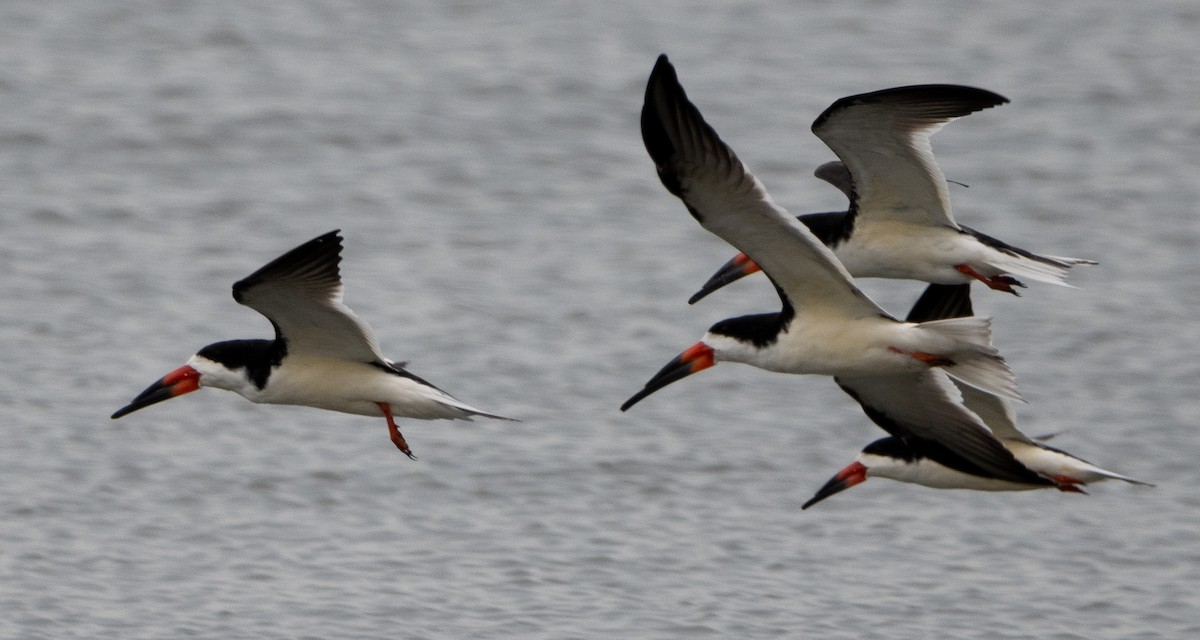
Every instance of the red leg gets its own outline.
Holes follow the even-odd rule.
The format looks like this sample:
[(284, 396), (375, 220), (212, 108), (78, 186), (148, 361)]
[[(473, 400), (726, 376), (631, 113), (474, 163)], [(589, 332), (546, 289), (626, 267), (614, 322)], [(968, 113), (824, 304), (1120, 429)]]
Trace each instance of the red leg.
[(951, 366), (955, 364), (955, 361), (948, 357), (924, 352), (910, 352), (893, 346), (888, 349), (896, 353), (903, 354), (923, 362), (932, 367), (943, 366)]
[(1053, 476), (1049, 478), (1059, 484), (1057, 487), (1061, 492), (1072, 492), (1086, 494), (1086, 493), (1079, 485), (1084, 484), (1079, 480), (1068, 476), (1060, 475)]
[(954, 268), (960, 272), (972, 278), (979, 280), (991, 289), (1007, 292), (1019, 296), (1020, 294), (1013, 289), (1014, 286), (1021, 287), (1026, 286), (1018, 280), (1010, 276), (1000, 275), (989, 277), (984, 276), (967, 264), (957, 264)]
[(385, 403), (377, 403), (386, 418), (390, 437), (392, 442), (406, 455), (411, 459), (416, 460), (416, 456), (410, 450), (404, 438), (398, 429), (394, 421), (389, 405)]

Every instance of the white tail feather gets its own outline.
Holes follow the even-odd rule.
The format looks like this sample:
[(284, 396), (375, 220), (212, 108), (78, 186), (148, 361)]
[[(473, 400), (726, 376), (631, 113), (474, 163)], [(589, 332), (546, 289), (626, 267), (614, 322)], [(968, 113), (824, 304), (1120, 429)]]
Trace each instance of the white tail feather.
[(1002, 357), (998, 356), (971, 358), (969, 359), (956, 359), (954, 365), (943, 368), (947, 373), (956, 380), (993, 395), (1014, 400), (1024, 401), (1017, 389), (1013, 373)]
[[(1132, 484), (1144, 486), (1154, 486), (1153, 484), (1135, 479), (1124, 475), (1101, 468), (1091, 463), (1079, 460), (1084, 469), (1100, 479), (1104, 478), (1124, 481)], [(1095, 482), (1096, 478), (1088, 481)]]
[(1098, 473), (1108, 478), (1125, 481), (1132, 484), (1144, 486), (1150, 486), (1152, 487), (1156, 485), (1142, 481), (1120, 474), (1106, 470), (1100, 469)]
[(473, 416), (479, 416), (507, 421), (519, 422), (519, 420), (512, 418), (479, 410), (450, 396), (447, 395), (436, 401), (445, 407), (462, 412), (462, 416), (457, 416), (456, 419), (471, 421)]
[(991, 342), (990, 318), (973, 316), (924, 322), (917, 325), (920, 329), (933, 332), (954, 342), (946, 354), (955, 362), (942, 368), (946, 373), (965, 384), (996, 396), (1017, 400), (1023, 400), (1017, 389), (1013, 373)]
[(1095, 265), (1095, 261), (1065, 257), (1051, 256), (1043, 256), (1052, 262), (1045, 262), (1028, 258), (1023, 256), (1001, 252), (996, 252), (995, 256), (988, 261), (989, 265), (1002, 272), (1020, 279), (1025, 279), (1063, 286), (1072, 287), (1066, 280), (1069, 270), (1075, 265)]

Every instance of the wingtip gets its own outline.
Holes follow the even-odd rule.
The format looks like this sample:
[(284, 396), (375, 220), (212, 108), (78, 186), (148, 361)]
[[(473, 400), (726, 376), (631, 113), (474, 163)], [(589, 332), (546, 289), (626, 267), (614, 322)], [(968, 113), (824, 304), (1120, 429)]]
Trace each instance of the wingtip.
[(983, 110), (1009, 103), (1009, 99), (992, 91), (972, 86), (949, 84), (919, 84), (901, 86), (848, 96), (836, 100), (814, 120), (811, 128), (815, 134), (836, 113), (856, 105), (877, 104), (889, 104), (924, 119), (946, 120), (964, 116)]
[(271, 261), (250, 275), (234, 283), (232, 290), (233, 299), (241, 304), (245, 304), (245, 295), (247, 290), (264, 281), (283, 274), (314, 271), (335, 282), (340, 280), (340, 265), (343, 246), (339, 228), (310, 240), (292, 249)]
[(673, 66), (664, 53), (659, 56), (647, 82), (642, 110), (640, 116), (640, 127), (645, 148), (656, 166), (660, 180), (671, 193), (678, 196), (681, 190), (678, 181), (669, 168), (671, 160), (676, 155), (676, 146), (667, 130), (670, 113), (679, 109), (678, 105), (687, 103), (687, 99)]
[(677, 74), (673, 65), (669, 60), (666, 54), (662, 53), (656, 60), (648, 79), (646, 93), (646, 104), (650, 103), (654, 90), (659, 87), (671, 86), (678, 82)]

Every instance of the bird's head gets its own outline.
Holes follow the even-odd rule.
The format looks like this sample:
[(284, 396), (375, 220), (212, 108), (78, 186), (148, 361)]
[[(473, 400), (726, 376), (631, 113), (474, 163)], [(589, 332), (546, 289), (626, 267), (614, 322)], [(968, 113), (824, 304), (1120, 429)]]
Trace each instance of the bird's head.
[(271, 368), (278, 365), (283, 353), (281, 342), (268, 340), (235, 340), (215, 343), (205, 347), (189, 358), (185, 364), (169, 372), (138, 395), (127, 405), (110, 416), (115, 419), (151, 405), (195, 391), (202, 386), (230, 390), (245, 396), (264, 387)]

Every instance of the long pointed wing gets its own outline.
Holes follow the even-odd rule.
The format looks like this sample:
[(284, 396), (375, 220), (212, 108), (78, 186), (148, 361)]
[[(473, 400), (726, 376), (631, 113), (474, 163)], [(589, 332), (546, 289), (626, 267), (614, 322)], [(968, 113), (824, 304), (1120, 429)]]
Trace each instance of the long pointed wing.
[(933, 84), (899, 87), (838, 99), (813, 122), (812, 130), (848, 167), (853, 177), (854, 197), (850, 210), (859, 212), (863, 225), (877, 220), (892, 219), (919, 224), (957, 227), (951, 212), (946, 179), (933, 158), (930, 136), (953, 119), (1008, 102), (1004, 97), (986, 90), (958, 85)]
[(335, 230), (312, 240), (286, 253), (233, 285), (233, 299), (265, 315), (276, 328), (277, 336), (285, 341), (288, 353), (309, 356), (323, 356), (367, 362), (386, 362), (371, 329), (343, 303), (343, 291), (339, 268), (342, 239)]
[(903, 375), (838, 377), (834, 380), (860, 404), (869, 418), (893, 436), (902, 437), (912, 436), (937, 442), (996, 478), (1028, 483), (1046, 483), (1044, 479), (1017, 461), (986, 427), (979, 417), (963, 406), (957, 389), (945, 373), (937, 369), (930, 369), (918, 374)]
[(842, 264), (806, 227), (774, 203), (767, 191), (701, 116), (700, 112), (688, 99), (667, 56), (660, 56), (649, 78), (641, 118), (643, 140), (665, 187), (684, 202), (692, 216), (706, 229), (735, 246), (759, 265), (798, 308), (825, 307), (849, 316), (887, 315), (855, 286)]

